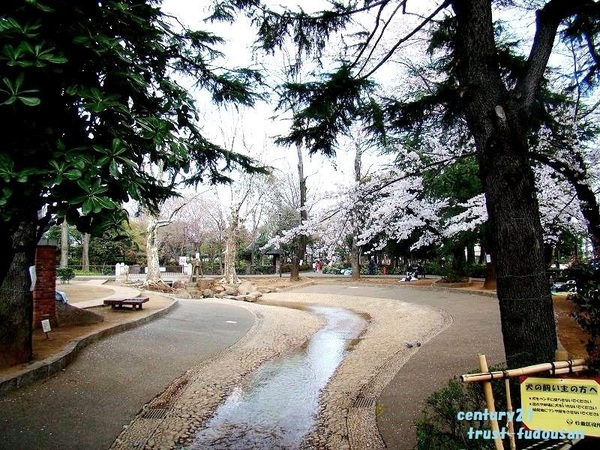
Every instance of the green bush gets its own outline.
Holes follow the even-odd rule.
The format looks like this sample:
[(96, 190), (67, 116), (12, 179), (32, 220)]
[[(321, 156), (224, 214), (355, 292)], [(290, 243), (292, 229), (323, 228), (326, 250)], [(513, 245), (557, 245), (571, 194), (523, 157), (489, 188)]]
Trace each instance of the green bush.
[[(423, 417), (417, 420), (415, 424), (417, 429), (417, 450), (457, 450), (461, 449), (470, 450), (490, 449), (495, 448), (493, 439), (471, 439), (468, 434), (469, 430), (490, 430), (488, 422), (483, 420), (459, 420), (457, 416), (458, 412), (469, 412), (482, 411), (487, 408), (481, 383), (468, 383), (464, 384), (456, 380), (450, 380), (446, 387), (433, 393), (426, 401), (426, 406), (423, 412)], [(506, 399), (502, 382), (494, 382), (493, 386), (496, 410), (505, 411)], [(489, 370), (499, 370), (499, 368), (492, 368)], [(507, 443), (504, 448), (509, 448)]]
[(307, 263), (303, 263), (305, 264), (300, 265), (300, 271), (304, 272), (308, 271), (312, 271), (312, 265)]
[[(282, 273), (291, 273), (291, 269), (292, 267), (291, 263), (283, 263), (281, 267)], [(311, 271), (313, 270), (311, 265), (307, 264), (303, 264), (299, 266), (299, 270), (300, 272), (307, 271)], [(269, 272), (274, 274), (274, 269), (273, 272)]]
[(75, 272), (72, 268), (68, 267), (64, 267), (60, 268), (56, 268), (56, 276), (60, 279), (62, 283), (67, 283), (72, 279), (75, 277)]
[(330, 266), (326, 264), (322, 267), (322, 270), (324, 274), (331, 274), (340, 275), (342, 270), (345, 269), (349, 268), (349, 266), (345, 264), (336, 263), (338, 264), (333, 264)]
[(274, 265), (270, 264), (268, 265), (255, 265), (251, 266), (251, 273), (254, 274), (273, 274), (275, 273), (275, 269)]
[(466, 281), (467, 278), (463, 273), (455, 271), (452, 267), (448, 267), (443, 275), (441, 280), (442, 282), (453, 283), (461, 282)]
[(240, 274), (246, 273), (247, 269), (249, 265), (245, 260), (238, 260), (235, 264), (235, 268), (237, 273)]
[[(300, 264), (299, 266), (299, 270), (300, 272), (307, 271), (311, 271), (313, 270), (312, 265), (306, 264)], [(283, 264), (282, 265), (282, 269), (283, 273), (287, 273), (291, 272), (292, 263), (285, 263)]]
[(205, 275), (217, 275), (221, 274), (221, 267), (218, 261), (202, 261), (202, 273)]
[(435, 275), (442, 275), (446, 274), (444, 269), (439, 263), (435, 262), (427, 262), (423, 264), (423, 268), (424, 268), (426, 274)]
[(474, 264), (476, 265), (471, 265), (466, 268), (465, 271), (466, 275), (473, 278), (486, 278), (487, 274), (487, 266), (484, 264)]
[(405, 275), (405, 271), (403, 267), (399, 266), (398, 266), (391, 268), (392, 267), (388, 267), (388, 274), (391, 275)]
[(322, 268), (322, 273), (325, 274), (339, 274), (340, 269), (337, 266), (333, 265), (332, 266), (324, 265)]
[(114, 267), (115, 266), (109, 265), (106, 266), (97, 266), (94, 268), (90, 268), (90, 270), (74, 269), (74, 272), (76, 276), (115, 276)]

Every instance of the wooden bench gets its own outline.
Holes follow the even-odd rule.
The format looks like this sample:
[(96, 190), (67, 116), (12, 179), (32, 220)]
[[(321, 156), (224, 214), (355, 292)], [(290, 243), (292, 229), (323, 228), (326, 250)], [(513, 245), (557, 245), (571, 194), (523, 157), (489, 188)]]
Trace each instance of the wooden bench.
[(132, 310), (139, 309), (141, 310), (143, 303), (150, 301), (148, 297), (138, 297), (134, 298), (112, 299), (104, 299), (104, 305), (110, 305), (113, 309), (117, 308), (121, 308), (124, 306), (130, 306)]

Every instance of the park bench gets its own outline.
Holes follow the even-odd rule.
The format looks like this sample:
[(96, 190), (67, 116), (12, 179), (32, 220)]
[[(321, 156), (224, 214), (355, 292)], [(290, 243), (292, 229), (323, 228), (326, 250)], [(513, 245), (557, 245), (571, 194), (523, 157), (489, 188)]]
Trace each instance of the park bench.
[(104, 300), (104, 305), (110, 305), (113, 309), (117, 308), (121, 308), (124, 306), (130, 306), (132, 310), (138, 309), (142, 309), (142, 304), (150, 300), (148, 297), (138, 297), (134, 298), (110, 299)]

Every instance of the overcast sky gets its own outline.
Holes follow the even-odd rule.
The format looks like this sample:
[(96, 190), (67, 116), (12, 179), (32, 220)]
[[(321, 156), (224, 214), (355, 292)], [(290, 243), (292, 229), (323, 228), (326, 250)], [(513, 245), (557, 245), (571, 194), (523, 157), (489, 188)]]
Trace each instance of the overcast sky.
[[(273, 145), (273, 137), (279, 134), (285, 134), (289, 125), (289, 120), (272, 118), (274, 112), (271, 104), (260, 103), (253, 110), (241, 110), (241, 120), (232, 113), (230, 117), (227, 112), (214, 113), (214, 109), (200, 111), (204, 116), (207, 123), (223, 124), (218, 126), (208, 126), (206, 130), (207, 134), (217, 140), (221, 139), (222, 127), (230, 132), (235, 123), (242, 123), (246, 140), (251, 144), (254, 152), (261, 152), (264, 148), (268, 148), (266, 162), (282, 170), (296, 171), (297, 158), (295, 148), (284, 148)], [(228, 41), (224, 49), (228, 66), (251, 66), (255, 63), (251, 48), (255, 35), (248, 21), (243, 18), (234, 24), (210, 24), (203, 21), (210, 14), (205, 5), (212, 2), (191, 2), (187, 0), (164, 0), (163, 9), (176, 17), (187, 26), (194, 28), (209, 29)], [(354, 149), (350, 148), (345, 151), (342, 147), (333, 161), (318, 155), (311, 157), (305, 156), (305, 174), (310, 176), (309, 181), (322, 185), (324, 190), (328, 190), (338, 183), (350, 183), (353, 178)], [(373, 156), (366, 156), (365, 168), (372, 167), (379, 159)], [(199, 105), (207, 105), (209, 98), (198, 95)], [(310, 4), (315, 8), (320, 2), (311, 0)], [(262, 62), (266, 61), (264, 57), (259, 56)], [(302, 4), (306, 11), (306, 1)], [(272, 59), (273, 63), (277, 63), (277, 59)]]

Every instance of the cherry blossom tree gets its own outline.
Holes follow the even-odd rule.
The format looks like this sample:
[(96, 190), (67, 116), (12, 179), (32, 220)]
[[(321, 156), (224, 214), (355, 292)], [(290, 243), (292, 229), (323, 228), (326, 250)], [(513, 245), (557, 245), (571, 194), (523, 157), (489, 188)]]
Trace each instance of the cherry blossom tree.
[[(332, 2), (329, 10), (310, 14), (302, 10), (270, 9), (257, 0), (224, 0), (217, 3), (213, 17), (232, 21), (237, 9), (245, 10), (256, 23), (263, 48), (274, 52), (291, 36), (301, 53), (322, 63), (323, 70), (312, 80), (301, 84), (289, 82), (287, 95), (297, 106), (293, 126), (287, 138), (291, 143), (302, 142), (312, 151), (334, 155), (339, 136), (348, 133), (354, 122), (359, 121), (384, 141), (391, 134), (408, 130), (415, 135), (432, 123), (429, 118), (436, 115), (446, 127), (462, 126), (473, 144), (486, 201), (487, 217), (498, 274), (497, 288), (506, 355), (510, 366), (550, 360), (557, 346), (552, 301), (545, 271), (543, 232), (532, 152), (535, 136), (551, 110), (553, 96), (548, 96), (553, 64), (550, 58), (569, 45), (576, 49), (578, 70), (582, 73), (590, 94), (598, 83), (599, 61), (597, 46), (600, 4), (593, 0), (548, 0), (539, 2), (475, 0), (425, 1), (389, 0), (374, 2)], [(434, 82), (432, 91), (413, 97), (396, 96), (388, 90), (377, 93), (374, 82), (388, 67), (397, 80), (423, 80), (418, 74), (406, 72), (394, 63), (414, 57), (415, 49), (421, 50), (426, 41), (434, 55), (440, 82)], [(501, 31), (522, 26), (518, 21), (523, 15), (530, 25), (525, 31), (527, 39), (516, 40)], [(334, 63), (325, 59), (329, 43), (345, 31), (339, 41), (346, 46), (334, 47), (339, 56)], [(498, 17), (504, 20), (503, 28), (496, 25)], [(364, 27), (360, 31), (352, 25), (358, 23)]]

